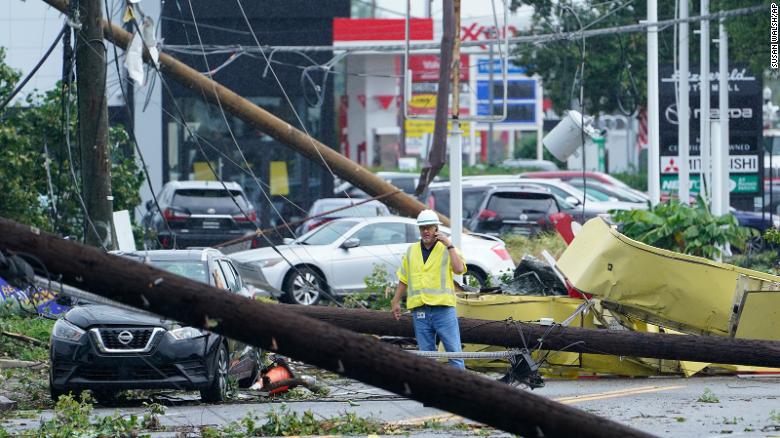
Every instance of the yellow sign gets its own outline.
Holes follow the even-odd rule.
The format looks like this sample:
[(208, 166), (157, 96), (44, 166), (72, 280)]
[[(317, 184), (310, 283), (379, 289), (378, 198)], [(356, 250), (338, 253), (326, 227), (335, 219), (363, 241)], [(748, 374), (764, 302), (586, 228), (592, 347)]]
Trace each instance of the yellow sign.
[(271, 195), (289, 195), (289, 188), (287, 166), (287, 161), (272, 161), (270, 164), (270, 189)]
[[(217, 179), (216, 175), (212, 171), (207, 162), (193, 162), (194, 178), (195, 180), (216, 181)], [(215, 164), (211, 162), (212, 166)]]
[[(410, 108), (410, 113), (420, 115), (434, 115), (437, 99), (436, 94), (419, 94), (413, 95), (408, 104)], [(405, 122), (405, 133), (407, 138), (423, 138), (425, 134), (433, 135), (434, 129), (434, 120), (407, 119)], [(471, 124), (467, 122), (462, 122), (460, 126), (465, 137), (470, 137)], [(451, 130), (451, 122), (448, 122), (448, 130)]]

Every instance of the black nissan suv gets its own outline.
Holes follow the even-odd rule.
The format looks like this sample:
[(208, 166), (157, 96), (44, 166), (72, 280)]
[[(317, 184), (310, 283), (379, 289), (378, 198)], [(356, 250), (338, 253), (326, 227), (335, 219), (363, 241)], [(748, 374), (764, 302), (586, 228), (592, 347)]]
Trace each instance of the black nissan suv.
[(157, 198), (159, 207), (152, 201), (146, 203), (147, 212), (142, 220), (149, 247), (167, 249), (213, 246), (256, 231), (257, 213), (248, 200), (241, 186), (234, 182), (204, 181), (171, 181), (166, 183)]
[[(199, 390), (202, 401), (215, 402), (223, 401), (226, 395), (229, 376), (235, 378), (241, 387), (251, 386), (261, 369), (260, 351), (214, 333), (182, 325), (139, 310), (84, 302), (75, 304), (53, 327), (50, 350), (50, 394), (55, 401), (62, 395), (71, 392), (77, 394), (84, 390), (91, 390), (95, 399), (102, 404), (110, 404), (120, 391), (134, 389), (164, 389)], [(125, 252), (119, 254), (170, 272), (223, 289), (228, 293), (242, 293), (244, 289), (240, 275), (231, 262), (220, 251), (212, 249)]]

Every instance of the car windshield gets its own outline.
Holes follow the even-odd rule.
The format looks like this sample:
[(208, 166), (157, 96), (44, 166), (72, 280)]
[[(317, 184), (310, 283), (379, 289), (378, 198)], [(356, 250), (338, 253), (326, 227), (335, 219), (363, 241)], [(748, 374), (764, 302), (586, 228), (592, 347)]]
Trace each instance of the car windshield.
[(206, 263), (201, 261), (191, 260), (181, 261), (183, 260), (150, 260), (149, 264), (155, 267), (189, 279), (206, 283), (209, 283), (209, 279), (207, 271)]
[(557, 212), (555, 199), (551, 196), (531, 196), (521, 193), (498, 193), (491, 196), (486, 208), (496, 213), (499, 218), (512, 217), (516, 217), (524, 213), (535, 213), (548, 214)]
[(327, 245), (331, 244), (344, 235), (357, 223), (353, 220), (338, 220), (336, 221), (329, 222), (317, 228), (301, 240), (296, 242), (306, 245)]
[(230, 190), (230, 195), (223, 189), (178, 189), (175, 193), (172, 204), (178, 207), (186, 208), (201, 207), (205, 206), (223, 209), (234, 209), (237, 202), (241, 209), (246, 209), (248, 204), (242, 192), (234, 190)]

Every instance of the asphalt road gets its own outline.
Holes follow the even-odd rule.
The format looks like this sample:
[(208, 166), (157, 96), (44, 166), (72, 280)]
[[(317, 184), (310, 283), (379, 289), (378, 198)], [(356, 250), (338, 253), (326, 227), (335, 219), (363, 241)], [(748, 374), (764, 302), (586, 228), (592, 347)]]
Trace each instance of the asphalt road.
[[(630, 379), (612, 378), (577, 380), (547, 380), (545, 387), (535, 390), (535, 393), (664, 437), (693, 437), (728, 436), (755, 437), (780, 436), (780, 376), (729, 377), (655, 378)], [(326, 397), (316, 400), (286, 401), (289, 410), (301, 413), (309, 410), (326, 418), (351, 411), (360, 416), (374, 416), (384, 422), (418, 424), (433, 420), (451, 424), (468, 421), (453, 415), (357, 382), (342, 380), (330, 385), (331, 393)], [(281, 401), (250, 401), (221, 405), (203, 405), (196, 402), (195, 395), (188, 395), (170, 403), (161, 419), (163, 425), (177, 427), (197, 425), (223, 425), (242, 418), (248, 413), (261, 417), (272, 409), (280, 409)], [(27, 428), (36, 426), (38, 419), (15, 419), (4, 426)], [(119, 409), (122, 414), (143, 414), (144, 410), (140, 403)], [(442, 431), (430, 430), (412, 434), (416, 436), (442, 436)], [(117, 408), (96, 408), (95, 413), (101, 415), (112, 415)], [(48, 418), (52, 413), (44, 410), (39, 417)], [(459, 433), (449, 430), (446, 434)], [(707, 398), (710, 402), (698, 401)]]

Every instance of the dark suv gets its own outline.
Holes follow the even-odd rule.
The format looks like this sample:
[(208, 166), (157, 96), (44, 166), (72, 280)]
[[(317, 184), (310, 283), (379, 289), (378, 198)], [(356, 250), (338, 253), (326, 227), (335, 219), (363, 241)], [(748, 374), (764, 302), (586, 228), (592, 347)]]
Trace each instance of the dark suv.
[(562, 211), (554, 195), (548, 191), (528, 189), (517, 189), (493, 187), (485, 195), (475, 214), (468, 223), (466, 227), (475, 232), (495, 235), (514, 234), (521, 234), (527, 236), (533, 236), (542, 232), (554, 231), (554, 225), (549, 216)]
[[(55, 323), (52, 332), (50, 350), (50, 394), (55, 401), (63, 394), (89, 389), (101, 404), (110, 404), (120, 391), (132, 389), (160, 389), (199, 390), (203, 401), (218, 402), (225, 400), (229, 376), (233, 376), (241, 387), (252, 386), (261, 368), (260, 351), (217, 334), (176, 323), (142, 311), (105, 305), (79, 302)], [(243, 286), (241, 278), (231, 262), (220, 252), (214, 249), (195, 250), (169, 250), (123, 253), (119, 254), (193, 280), (204, 282), (232, 293), (242, 293)]]
[(146, 240), (150, 247), (167, 249), (212, 246), (252, 232), (256, 230), (257, 217), (256, 210), (248, 201), (242, 187), (234, 182), (226, 182), (224, 187), (219, 181), (172, 181), (165, 184), (158, 197), (159, 211), (152, 201), (146, 203), (147, 213), (142, 220), (147, 236), (153, 236)]

